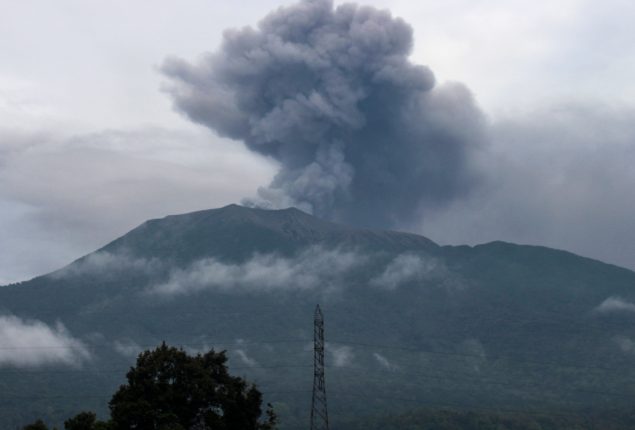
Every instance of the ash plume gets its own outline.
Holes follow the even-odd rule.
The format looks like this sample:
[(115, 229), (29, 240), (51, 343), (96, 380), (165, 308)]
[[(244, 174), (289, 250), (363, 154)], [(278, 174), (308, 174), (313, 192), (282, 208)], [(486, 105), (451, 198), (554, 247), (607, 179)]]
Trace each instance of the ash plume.
[(251, 150), (274, 159), (280, 164), (280, 170), (268, 187), (261, 188), (252, 204), (267, 207), (295, 206), (322, 217), (374, 227), (405, 225), (415, 222), (429, 209), (437, 208), (468, 192), (475, 180), (470, 158), (483, 139), (483, 118), (469, 91), (460, 84), (436, 85), (430, 68), (412, 63), (409, 58), (413, 44), (412, 28), (401, 19), (392, 17), (389, 12), (350, 4), (334, 7), (331, 0), (306, 0), (292, 6), (278, 9), (267, 16), (254, 28), (226, 30), (221, 48), (194, 65), (174, 57), (165, 61), (161, 69), (171, 82), (168, 90), (177, 109), (194, 121), (208, 127), (222, 136), (241, 141)]

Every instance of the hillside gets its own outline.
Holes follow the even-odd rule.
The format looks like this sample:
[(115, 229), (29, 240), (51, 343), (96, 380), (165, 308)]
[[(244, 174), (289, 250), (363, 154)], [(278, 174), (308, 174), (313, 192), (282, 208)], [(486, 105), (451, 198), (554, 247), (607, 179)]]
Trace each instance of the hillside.
[(139, 350), (164, 341), (192, 350), (207, 348), (227, 349), (233, 371), (258, 382), (268, 401), (274, 402), (286, 428), (304, 427), (308, 415), (312, 377), (312, 314), (318, 301), (325, 312), (327, 345), (327, 388), (333, 425), (358, 417), (405, 411), (416, 407), (501, 408), (546, 413), (595, 409), (629, 408), (635, 389), (635, 311), (635, 272), (554, 249), (497, 242), (476, 246), (440, 246), (421, 236), (396, 232), (363, 230), (323, 221), (295, 209), (272, 211), (233, 206), (148, 221), (117, 240), (55, 272), (22, 283), (0, 288), (0, 312), (26, 319), (37, 319), (53, 326), (61, 321), (67, 333), (84, 344), (89, 355), (73, 366), (0, 368), (0, 420), (12, 426), (39, 415), (56, 419), (90, 407), (104, 413), (107, 402)]

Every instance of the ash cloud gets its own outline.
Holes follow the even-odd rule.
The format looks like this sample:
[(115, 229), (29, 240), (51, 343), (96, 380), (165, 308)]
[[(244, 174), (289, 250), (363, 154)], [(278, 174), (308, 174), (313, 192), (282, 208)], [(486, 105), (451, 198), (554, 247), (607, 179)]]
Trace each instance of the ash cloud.
[(331, 0), (305, 0), (292, 6), (278, 9), (264, 18), (257, 27), (228, 30), (218, 51), (193, 64), (172, 57), (164, 62), (162, 72), (172, 80), (168, 89), (176, 108), (192, 120), (214, 130), (220, 135), (241, 141), (252, 151), (272, 158), (279, 163), (280, 170), (268, 187), (261, 188), (252, 204), (267, 207), (284, 207), (293, 205), (322, 217), (376, 227), (413, 224), (430, 208), (438, 208), (469, 192), (475, 179), (471, 164), (472, 154), (484, 137), (483, 118), (469, 91), (460, 84), (436, 85), (430, 68), (412, 63), (409, 58), (413, 43), (412, 27), (385, 11), (349, 4), (334, 7)]
[(633, 106), (614, 103), (571, 101), (561, 102), (511, 114), (494, 122), (490, 133), (491, 142), (481, 161), (483, 175), (478, 189), (469, 196), (436, 213), (428, 213), (419, 230), (438, 242), (448, 244), (475, 244), (497, 240), (567, 249), (576, 253), (634, 269), (635, 265), (635, 199), (631, 198), (635, 184), (635, 110)]
[(59, 322), (54, 328), (38, 320), (26, 320), (10, 315), (0, 316), (0, 359), (0, 367), (7, 366), (23, 368), (28, 367), (38, 367), (46, 365), (63, 365), (78, 366), (84, 361), (90, 359), (90, 353), (82, 342), (72, 337), (65, 327)]

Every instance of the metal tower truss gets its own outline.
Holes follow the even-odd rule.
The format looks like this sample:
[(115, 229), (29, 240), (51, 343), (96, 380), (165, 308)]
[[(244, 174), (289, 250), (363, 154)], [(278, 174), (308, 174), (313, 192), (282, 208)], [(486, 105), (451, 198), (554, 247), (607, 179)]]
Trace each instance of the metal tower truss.
[(311, 430), (329, 430), (325, 381), (324, 350), (324, 318), (319, 306), (317, 304), (314, 317), (314, 376), (311, 415)]

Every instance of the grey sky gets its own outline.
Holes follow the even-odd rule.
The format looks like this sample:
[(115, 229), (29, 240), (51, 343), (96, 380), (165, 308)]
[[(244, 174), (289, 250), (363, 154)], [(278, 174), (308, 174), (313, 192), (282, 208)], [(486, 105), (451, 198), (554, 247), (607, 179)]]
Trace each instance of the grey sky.
[[(195, 62), (202, 53), (217, 50), (224, 29), (256, 24), (266, 13), (291, 1), (247, 0), (235, 3), (215, 1), (65, 1), (0, 1), (0, 172), (0, 285), (52, 270), (103, 244), (149, 218), (225, 204), (255, 195), (257, 187), (268, 185), (278, 169), (275, 162), (253, 154), (237, 144), (217, 136), (172, 111), (170, 98), (160, 89), (167, 81), (157, 70), (168, 55)], [(635, 180), (631, 167), (635, 161), (635, 86), (630, 82), (635, 72), (635, 31), (629, 28), (635, 19), (635, 3), (626, 0), (586, 1), (451, 0), (447, 1), (371, 0), (362, 3), (392, 10), (414, 27), (413, 63), (429, 66), (439, 82), (460, 81), (472, 91), (491, 124), (490, 144), (479, 154), (485, 181), (471, 196), (421, 221), (418, 231), (440, 242), (471, 243), (497, 239), (550, 245), (635, 268), (635, 204), (631, 203)]]

